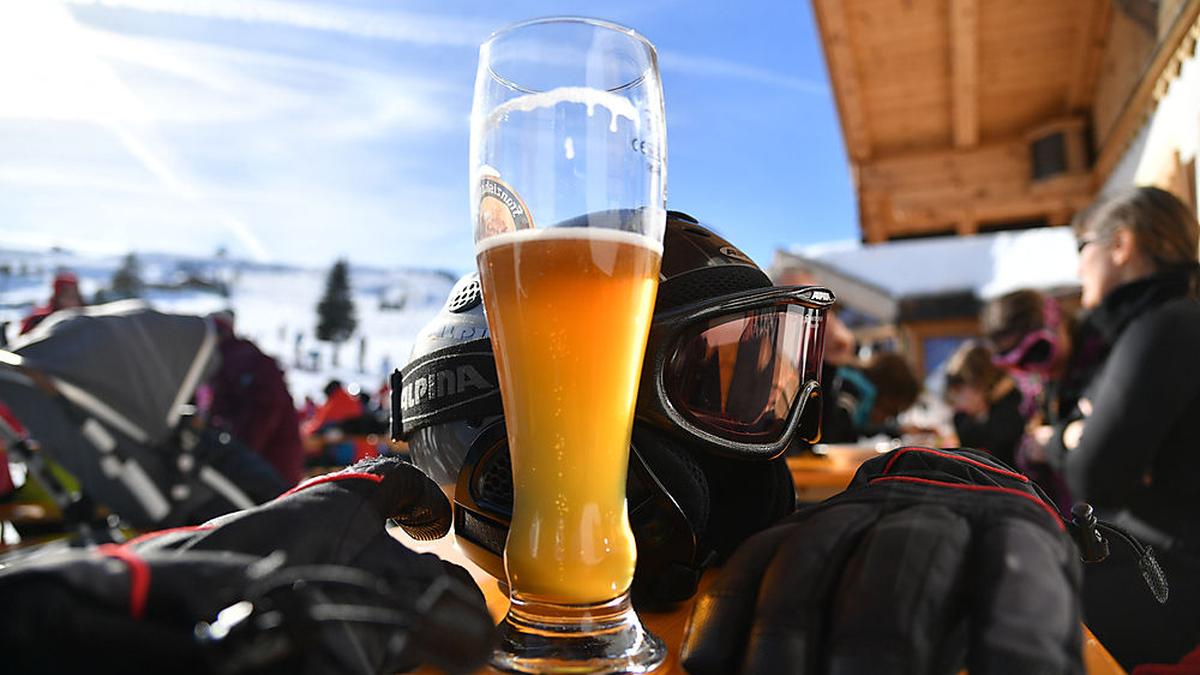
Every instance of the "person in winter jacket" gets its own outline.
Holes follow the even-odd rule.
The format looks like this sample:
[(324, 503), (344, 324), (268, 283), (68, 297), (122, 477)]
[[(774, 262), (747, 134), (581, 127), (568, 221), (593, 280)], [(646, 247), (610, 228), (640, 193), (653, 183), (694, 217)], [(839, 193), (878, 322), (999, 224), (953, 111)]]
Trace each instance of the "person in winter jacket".
[[(1030, 427), (1055, 425), (1075, 408), (1083, 388), (1094, 374), (1102, 360), (1105, 349), (1091, 331), (1084, 330), (1074, 316), (1064, 312), (1058, 300), (1037, 290), (1021, 288), (987, 302), (979, 316), (986, 343), (996, 355), (995, 362), (1006, 370), (1022, 393), (1021, 412)], [(1061, 475), (1046, 463), (1043, 449), (1046, 439), (1035, 434), (1026, 434), (1021, 440), (1016, 451), (1014, 466), (1041, 485), (1061, 510), (1068, 513), (1075, 501)]]
[(1057, 407), (1073, 350), (1075, 322), (1061, 310), (1059, 301), (1037, 290), (1021, 288), (987, 302), (980, 314), (980, 325), (984, 335), (984, 343), (995, 355), (995, 362), (1007, 371), (1022, 392), (1023, 398), (1022, 412), (1028, 418), (1046, 420), (1051, 423), (1058, 418)]
[[(350, 393), (340, 380), (335, 379), (326, 384), (324, 391), (327, 400), (317, 408), (313, 415), (302, 424), (301, 431), (305, 438), (309, 440), (309, 445), (317, 448), (318, 454), (329, 455), (317, 461), (331, 461), (337, 464), (348, 464), (379, 453), (365, 438), (347, 439), (342, 438), (347, 434), (344, 424), (362, 419), (366, 413), (362, 400), (355, 394)], [(320, 436), (331, 431), (337, 441), (327, 448)]]
[(51, 314), (59, 310), (80, 307), (84, 305), (79, 289), (77, 276), (69, 272), (59, 272), (53, 280), (52, 295), (46, 304), (37, 307), (27, 316), (23, 320), (18, 334), (23, 335), (29, 332)]
[(955, 352), (948, 362), (946, 372), (946, 397), (954, 412), (953, 421), (960, 445), (986, 451), (1012, 468), (1016, 466), (1016, 450), (1024, 433), (1026, 420), (1021, 411), (1022, 395), (1015, 382), (1001, 367), (994, 363), (992, 351), (980, 344), (968, 340)]
[(227, 431), (235, 438), (253, 449), (271, 464), (288, 484), (296, 484), (302, 477), (304, 456), (296, 411), (283, 374), (275, 360), (261, 351), (253, 342), (235, 335), (231, 317), (215, 317), (218, 334), (219, 367), (208, 383), (211, 391), (210, 420), (218, 427)]
[(1153, 547), (1170, 583), (1169, 601), (1160, 606), (1128, 579), (1137, 573), (1137, 561), (1118, 546), (1107, 563), (1089, 567), (1085, 581), (1084, 620), (1123, 665), (1151, 662), (1175, 662), (1200, 642), (1200, 431), (1200, 265), (1197, 260), (1200, 232), (1194, 211), (1168, 192), (1142, 186), (1112, 197), (1087, 211), (1075, 222), (1085, 325), (1105, 342), (1106, 354), (1073, 410), (1046, 432), (1045, 458), (1061, 472), (1075, 498), (1092, 503), (1102, 514)]
[(862, 438), (883, 434), (899, 437), (901, 431), (894, 418), (915, 404), (923, 386), (904, 356), (893, 352), (880, 352), (875, 354), (863, 365), (849, 364), (825, 368), (822, 380), (824, 393), (822, 431), (822, 441), (828, 443), (852, 443)]

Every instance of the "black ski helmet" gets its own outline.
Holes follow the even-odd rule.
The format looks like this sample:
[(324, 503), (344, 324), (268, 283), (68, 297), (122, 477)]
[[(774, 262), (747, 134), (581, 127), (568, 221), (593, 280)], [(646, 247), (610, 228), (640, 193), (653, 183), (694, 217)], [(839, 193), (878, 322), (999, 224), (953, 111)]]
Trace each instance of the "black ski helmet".
[[(820, 396), (816, 381), (795, 394), (800, 401), (788, 428), (789, 438), (774, 444), (770, 452), (738, 451), (739, 445), (718, 437), (684, 432), (685, 419), (665, 414), (663, 405), (653, 405), (653, 375), (665, 365), (647, 353), (633, 434), (626, 498), (638, 552), (633, 592), (644, 599), (677, 600), (692, 596), (703, 568), (727, 555), (741, 541), (794, 509), (794, 487), (781, 452), (802, 425), (810, 443), (819, 431), (819, 405), (804, 405)], [(504, 579), (503, 552), (512, 505), (512, 480), (500, 395), (477, 274), (469, 275), (457, 282), (440, 314), (419, 333), (409, 364), (393, 375), (393, 435), (407, 440), (412, 460), (442, 487), (455, 505), (455, 531), (460, 548), (477, 564), (499, 579)], [(685, 213), (668, 212), (655, 317), (711, 313), (768, 295), (802, 296), (812, 308), (810, 319), (819, 322), (833, 297), (826, 288), (774, 289), (767, 275), (741, 251)], [(821, 344), (808, 346), (819, 368)]]

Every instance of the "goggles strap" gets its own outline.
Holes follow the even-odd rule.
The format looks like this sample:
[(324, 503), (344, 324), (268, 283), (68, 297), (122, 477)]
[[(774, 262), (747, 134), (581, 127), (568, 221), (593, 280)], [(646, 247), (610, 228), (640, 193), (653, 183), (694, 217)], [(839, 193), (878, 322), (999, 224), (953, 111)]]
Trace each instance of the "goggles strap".
[(431, 352), (394, 371), (391, 376), (391, 435), (394, 440), (405, 440), (416, 429), (449, 421), (502, 415), (502, 403), (490, 340), (484, 338), (454, 345)]

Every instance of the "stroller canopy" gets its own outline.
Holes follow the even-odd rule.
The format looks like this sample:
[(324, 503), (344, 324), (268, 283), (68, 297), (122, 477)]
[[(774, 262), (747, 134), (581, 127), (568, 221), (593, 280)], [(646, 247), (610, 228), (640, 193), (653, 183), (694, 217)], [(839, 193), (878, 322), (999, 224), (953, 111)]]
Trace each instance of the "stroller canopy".
[(20, 357), (21, 364), (52, 377), (60, 392), (74, 403), (144, 444), (155, 445), (167, 439), (178, 422), (182, 409), (206, 374), (216, 344), (216, 333), (211, 321), (203, 317), (160, 313), (137, 301), (124, 301), (81, 309), (57, 312), (13, 345), (12, 351)]

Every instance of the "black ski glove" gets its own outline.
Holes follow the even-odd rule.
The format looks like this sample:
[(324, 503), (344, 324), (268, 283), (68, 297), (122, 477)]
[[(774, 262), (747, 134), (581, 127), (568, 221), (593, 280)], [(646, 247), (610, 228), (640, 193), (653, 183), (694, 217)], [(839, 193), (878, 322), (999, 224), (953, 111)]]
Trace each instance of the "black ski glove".
[(17, 673), (89, 672), (258, 673), (384, 673), (410, 669), (426, 660), (448, 671), (468, 671), (482, 665), (490, 651), (493, 627), (481, 593), (463, 569), (428, 554), (416, 554), (386, 533), (385, 520), (391, 517), (418, 540), (444, 536), (450, 525), (450, 506), (437, 486), (414, 467), (396, 458), (374, 458), (340, 472), (311, 479), (272, 502), (193, 527), (150, 533), (120, 546), (42, 552), (0, 569), (0, 652)]
[(739, 548), (695, 606), (682, 654), (683, 665), (691, 673), (953, 673), (966, 666), (973, 675), (993, 673), (1082, 673), (1079, 589), (1081, 573), (1077, 551), (1065, 524), (1027, 479), (982, 452), (906, 447), (866, 462), (843, 494), (793, 514), (778, 525), (751, 538)]

